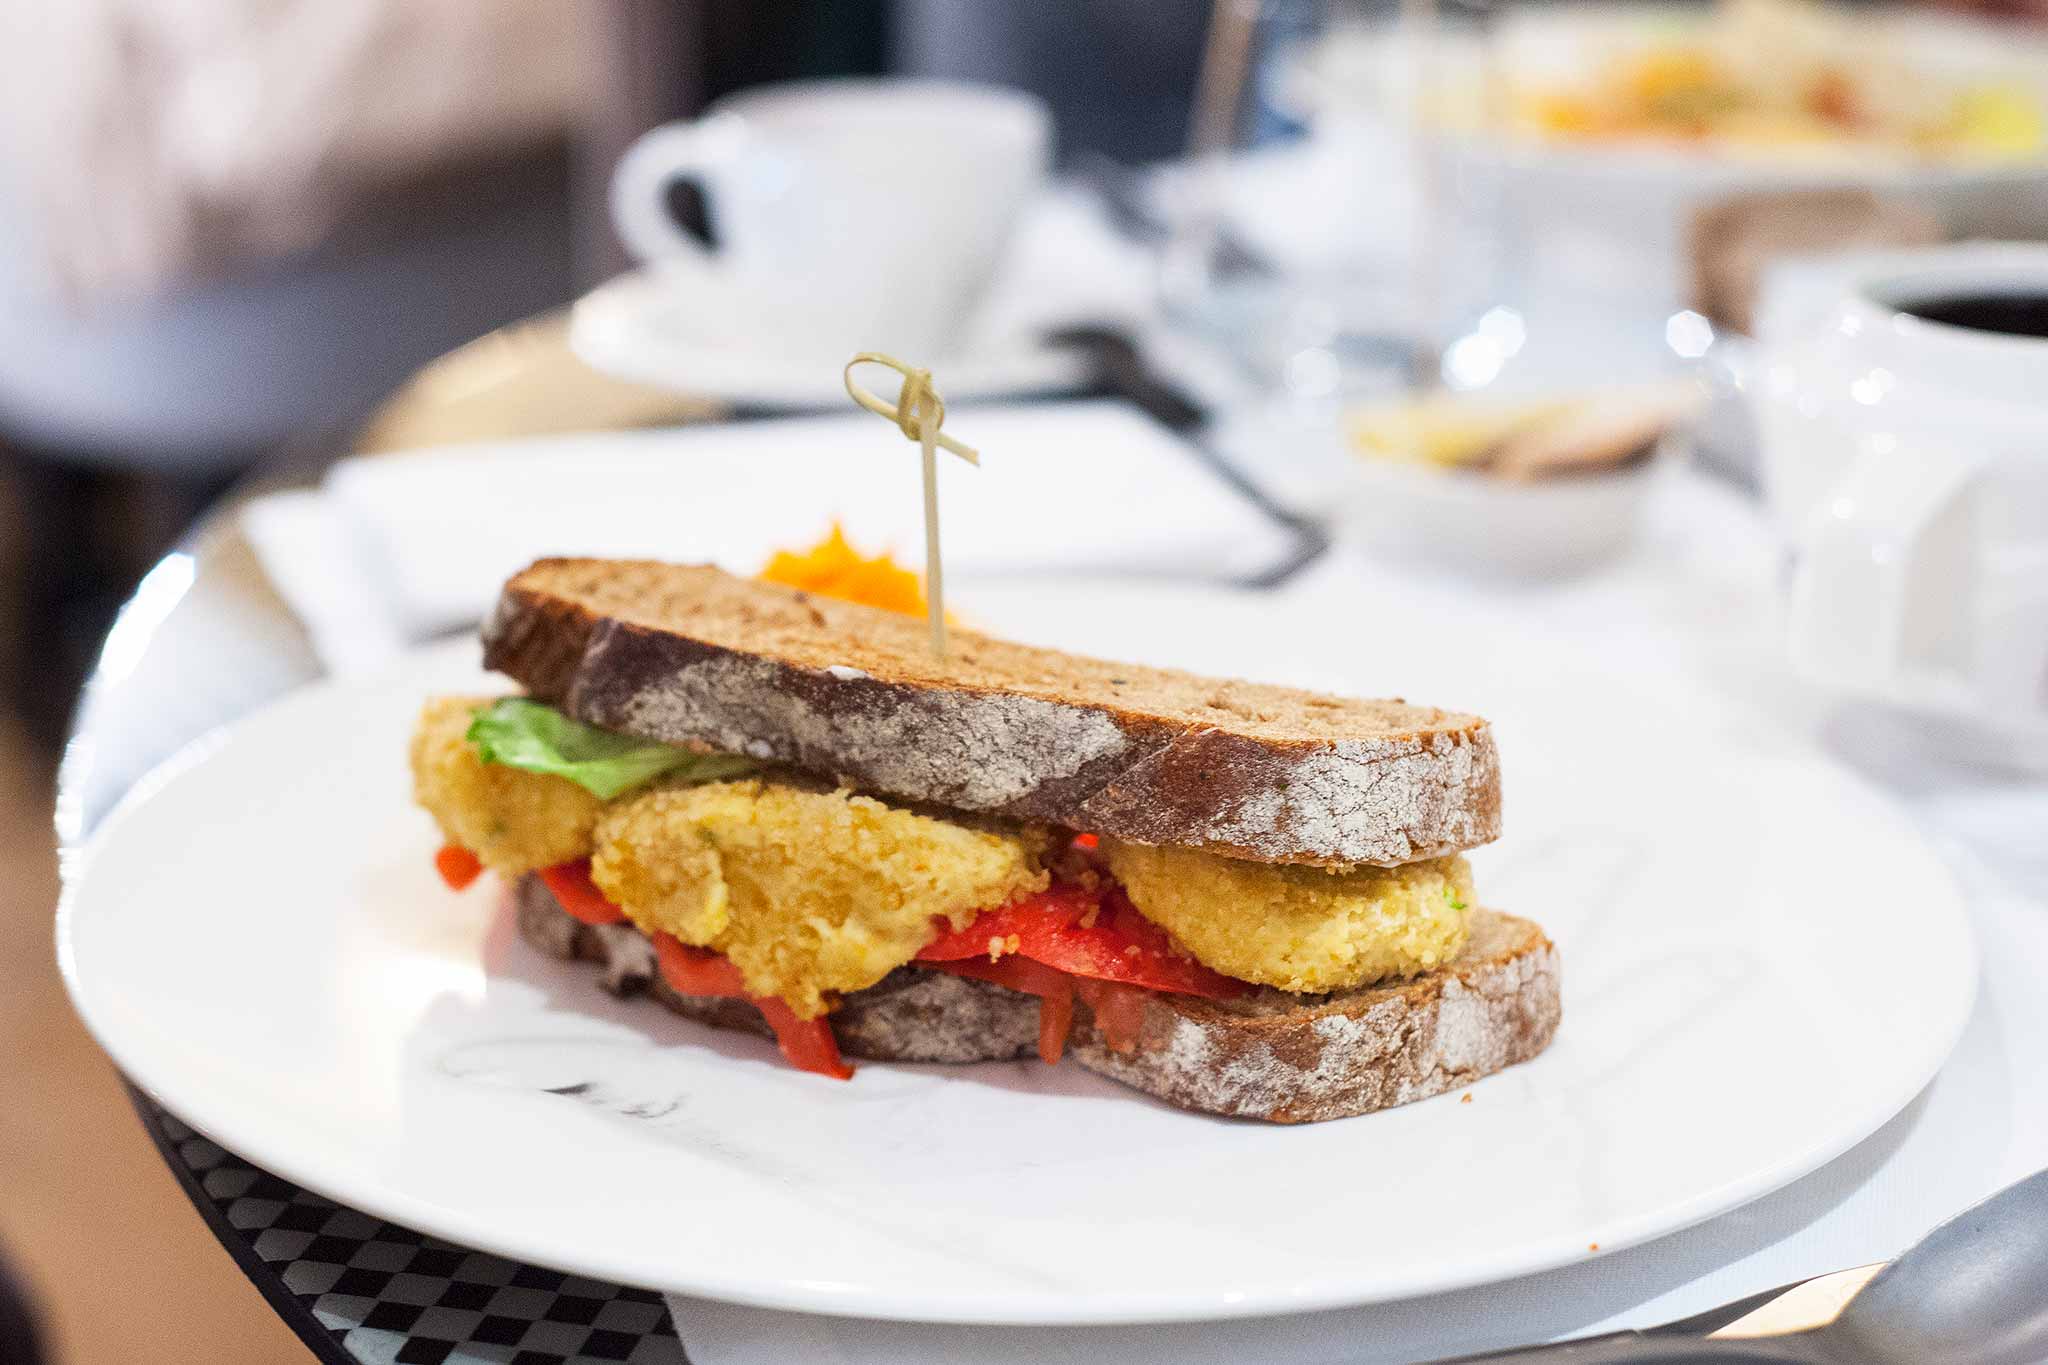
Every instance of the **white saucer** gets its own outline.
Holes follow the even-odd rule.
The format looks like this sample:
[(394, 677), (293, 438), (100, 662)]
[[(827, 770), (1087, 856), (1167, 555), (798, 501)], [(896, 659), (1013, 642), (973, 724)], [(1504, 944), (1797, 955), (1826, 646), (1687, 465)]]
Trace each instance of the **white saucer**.
[(494, 889), (449, 893), (430, 869), (435, 834), (408, 799), (404, 744), (423, 694), (478, 685), (472, 643), (418, 655), (388, 679), (304, 690), (197, 748), (130, 795), (72, 860), (59, 921), (60, 959), (77, 1008), (124, 1072), (213, 1139), (289, 1179), (390, 1220), (514, 1258), (698, 1297), (850, 1316), (984, 1323), (1120, 1323), (1248, 1316), (1417, 1296), (1579, 1261), (1696, 1223), (1797, 1179), (1873, 1132), (1925, 1086), (1955, 1042), (1975, 994), (1976, 954), (1957, 888), (1907, 819), (1837, 766), (1694, 683), (1621, 679), (1510, 630), (1390, 602), (1372, 612), (1373, 640), (1297, 620), (1273, 597), (1038, 581), (974, 593), (976, 617), (1017, 636), (1109, 654), (1476, 707), (1495, 721), (1507, 772), (1507, 837), (1473, 857), (1485, 900), (1543, 923), (1563, 953), (1565, 1023), (1548, 1053), (1457, 1094), (1358, 1119), (1288, 1129), (1184, 1114), (1075, 1068), (866, 1066), (846, 1085), (794, 1072), (766, 1044), (603, 995), (586, 967), (544, 959), (520, 941)]
[[(839, 365), (796, 362), (771, 348), (747, 349), (734, 345), (731, 322), (707, 314), (662, 281), (657, 270), (642, 269), (617, 277), (578, 299), (571, 309), (569, 340), (574, 354), (595, 369), (621, 379), (744, 407), (786, 410), (846, 407), (847, 401)], [(1051, 394), (1078, 391), (1089, 379), (1088, 358), (1073, 349), (1021, 338), (1007, 346), (988, 346), (929, 362), (948, 401)]]

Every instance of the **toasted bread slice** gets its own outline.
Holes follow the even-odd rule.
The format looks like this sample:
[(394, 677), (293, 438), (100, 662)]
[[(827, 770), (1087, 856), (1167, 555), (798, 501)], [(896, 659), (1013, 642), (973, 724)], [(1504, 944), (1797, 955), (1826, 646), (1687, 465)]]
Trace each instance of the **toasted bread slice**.
[[(1450, 965), (1412, 980), (1324, 996), (1298, 996), (1267, 989), (1228, 1003), (1151, 992), (1133, 1049), (1113, 1051), (1098, 1033), (1085, 1003), (1078, 1001), (1067, 1054), (1075, 1062), (1185, 1109), (1286, 1123), (1307, 1122), (1358, 1115), (1436, 1095), (1535, 1056), (1549, 1043), (1560, 1018), (1558, 955), (1540, 929), (1529, 921), (1482, 909), (1474, 912), (1468, 945)], [(951, 1063), (1014, 1059), (1035, 1053), (1038, 1033), (1037, 999), (989, 983), (906, 966), (869, 989), (848, 995), (831, 1018), (842, 1052), (863, 1059)], [(646, 991), (674, 1011), (706, 1023), (770, 1036), (760, 1012), (744, 1001), (681, 995), (660, 978), (649, 941), (628, 923), (594, 928), (567, 915), (536, 877), (518, 884), (518, 926), (529, 943), (550, 956), (601, 963), (606, 987), (621, 996)]]
[(1479, 846), (1499, 834), (1499, 773), (1492, 733), (1482, 718), (1394, 701), (1365, 701), (1085, 658), (954, 631), (946, 660), (933, 658), (920, 620), (728, 575), (714, 568), (639, 561), (546, 559), (510, 579), (484, 632), (485, 662), (583, 721), (623, 733), (743, 753), (901, 800), (1276, 863), (1395, 865)]

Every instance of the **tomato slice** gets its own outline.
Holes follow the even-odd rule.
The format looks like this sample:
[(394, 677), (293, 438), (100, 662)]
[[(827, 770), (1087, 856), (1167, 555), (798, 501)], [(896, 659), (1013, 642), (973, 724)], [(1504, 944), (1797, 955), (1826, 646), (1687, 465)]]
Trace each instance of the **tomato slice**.
[(801, 1019), (779, 998), (754, 996), (746, 992), (742, 972), (727, 958), (711, 950), (686, 945), (672, 935), (657, 931), (653, 936), (659, 967), (667, 983), (681, 994), (744, 999), (758, 1008), (774, 1033), (783, 1056), (799, 1069), (843, 1080), (851, 1078), (854, 1069), (844, 1062), (827, 1018)]
[(964, 930), (952, 930), (941, 922), (939, 933), (916, 959), (927, 964), (991, 957), (1021, 956), (1072, 975), (1129, 984), (1155, 990), (1218, 999), (1233, 998), (1247, 990), (1245, 984), (1215, 972), (1173, 950), (1167, 934), (1140, 915), (1119, 890), (1097, 892), (1063, 885), (981, 914)]
[(556, 899), (569, 914), (586, 924), (601, 925), (623, 922), (627, 918), (622, 910), (607, 898), (591, 879), (589, 859), (584, 859), (539, 869), (537, 874)]
[(462, 891), (474, 882), (484, 869), (480, 860), (469, 850), (453, 844), (445, 844), (437, 851), (434, 861), (437, 872), (452, 890)]

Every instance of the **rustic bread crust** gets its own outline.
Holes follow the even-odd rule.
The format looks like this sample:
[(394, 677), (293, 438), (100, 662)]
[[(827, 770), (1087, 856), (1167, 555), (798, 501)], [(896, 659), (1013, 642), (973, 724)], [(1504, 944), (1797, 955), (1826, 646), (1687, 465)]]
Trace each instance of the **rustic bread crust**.
[(707, 566), (545, 559), (509, 580), (484, 632), (485, 662), (587, 723), (659, 740), (738, 752), (902, 800), (1277, 863), (1394, 865), (1469, 849), (1499, 835), (1501, 784), (1492, 733), (1482, 718), (1390, 701), (1365, 701), (1094, 660), (956, 631), (949, 660), (932, 659), (917, 620), (734, 577)]
[(1266, 990), (1243, 1002), (1214, 1002), (1192, 997), (1150, 994), (1135, 1050), (1111, 1051), (1092, 1027), (1076, 1028), (1069, 1051), (1084, 1066), (1184, 1108), (1283, 1123), (1312, 1122), (1367, 1113), (1435, 1096), (1536, 1056), (1548, 1045), (1562, 1016), (1557, 950), (1535, 923), (1482, 908), (1473, 911), (1468, 945), (1450, 965), (1416, 978), (1329, 996), (1304, 998)]
[[(1362, 1114), (1441, 1094), (1539, 1054), (1554, 1035), (1561, 1013), (1557, 950), (1530, 921), (1482, 909), (1474, 912), (1469, 944), (1454, 963), (1416, 979), (1330, 996), (1301, 997), (1264, 989), (1241, 1001), (1215, 1002), (1180, 996), (1149, 994), (1134, 1049), (1123, 1053), (1108, 1048), (1084, 1003), (1078, 1001), (1067, 1055), (1082, 1065), (1184, 1109), (1284, 1123), (1311, 1122)], [(905, 967), (870, 989), (847, 996), (831, 1019), (843, 1053), (864, 1059), (939, 1062), (1008, 1060), (1036, 1052), (1037, 1000), (988, 983)], [(648, 940), (628, 924), (594, 928), (569, 917), (535, 878), (527, 877), (517, 889), (521, 936), (550, 956), (598, 962), (614, 994), (649, 993), (674, 1011), (709, 1024), (770, 1035), (760, 1013), (745, 1002), (679, 995), (660, 979)]]

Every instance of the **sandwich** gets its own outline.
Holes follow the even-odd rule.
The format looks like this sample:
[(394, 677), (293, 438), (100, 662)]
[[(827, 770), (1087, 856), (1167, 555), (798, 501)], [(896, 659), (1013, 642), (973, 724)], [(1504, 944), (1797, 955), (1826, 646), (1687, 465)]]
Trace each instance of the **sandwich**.
[(647, 995), (695, 1021), (772, 1037), (789, 1064), (829, 1078), (851, 1076), (850, 1059), (935, 1063), (1062, 1058), (1185, 1109), (1285, 1123), (1347, 1117), (1436, 1095), (1537, 1055), (1560, 1019), (1558, 953), (1536, 924), (1479, 906), (1464, 852), (1498, 836), (1499, 771), (1492, 731), (1478, 716), (1096, 660), (958, 630), (941, 660), (913, 617), (692, 565), (548, 558), (509, 579), (483, 631), (485, 664), (519, 684), (517, 695), (428, 700), (410, 745), (416, 798), (440, 826), (442, 875), (458, 889), (487, 870), (511, 887), (520, 935), (544, 954), (594, 965), (606, 990)]

